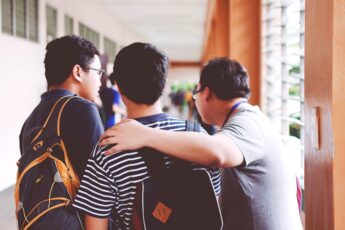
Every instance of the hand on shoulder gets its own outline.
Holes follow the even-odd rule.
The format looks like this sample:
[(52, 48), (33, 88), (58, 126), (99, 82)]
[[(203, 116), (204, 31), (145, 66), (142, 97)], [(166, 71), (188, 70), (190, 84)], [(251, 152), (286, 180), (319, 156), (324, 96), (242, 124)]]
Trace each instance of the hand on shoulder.
[(106, 145), (117, 144), (103, 153), (106, 155), (110, 155), (126, 150), (133, 150), (141, 148), (145, 146), (148, 140), (149, 132), (149, 128), (135, 120), (131, 119), (125, 119), (120, 122), (112, 127), (106, 130), (100, 138), (101, 140), (98, 146), (102, 147)]

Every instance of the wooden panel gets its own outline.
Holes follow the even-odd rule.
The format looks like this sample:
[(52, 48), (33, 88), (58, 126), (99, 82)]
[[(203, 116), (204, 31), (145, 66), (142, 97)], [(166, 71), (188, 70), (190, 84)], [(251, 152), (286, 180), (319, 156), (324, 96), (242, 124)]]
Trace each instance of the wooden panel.
[(260, 88), (261, 79), (260, 81), (261, 61), (261, 0), (231, 0), (230, 9), (230, 58), (237, 60), (246, 67), (250, 77), (250, 83), (252, 92), (250, 100), (251, 104), (260, 104)]
[(335, 0), (333, 5), (334, 19), (333, 32), (334, 30), (333, 43), (333, 108), (332, 112), (333, 116), (334, 154), (333, 178), (334, 184), (334, 221), (335, 229), (345, 229), (345, 155), (345, 83), (345, 42), (345, 0)]
[(205, 26), (205, 38), (202, 62), (204, 63), (216, 57), (229, 57), (229, 0), (209, 0), (208, 13), (207, 20)]
[[(305, 191), (306, 219), (306, 229), (315, 230), (334, 229), (333, 212), (333, 143), (332, 120), (332, 63), (333, 59), (332, 54), (332, 48), (333, 4), (333, 0), (306, 0), (306, 6), (305, 53), (305, 123), (306, 127), (305, 132)], [(312, 121), (312, 111), (315, 106), (320, 107), (320, 150), (315, 149), (311, 139), (313, 130)]]
[(229, 27), (230, 29), (229, 22), (229, 0), (217, 0), (217, 2), (216, 7), (217, 11), (215, 15), (215, 22), (216, 22), (215, 26), (216, 46), (216, 52), (217, 56), (225, 57), (229, 57)]

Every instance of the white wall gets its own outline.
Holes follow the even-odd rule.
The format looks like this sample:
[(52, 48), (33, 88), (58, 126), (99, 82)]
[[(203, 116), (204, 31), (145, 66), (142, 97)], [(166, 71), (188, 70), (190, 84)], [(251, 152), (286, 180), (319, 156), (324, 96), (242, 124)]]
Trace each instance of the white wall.
[(98, 1), (90, 0), (46, 0), (46, 3), (53, 7), (58, 9), (58, 36), (64, 36), (64, 18), (65, 14), (73, 17), (74, 21), (74, 30), (75, 34), (78, 34), (78, 22), (81, 22), (101, 34), (100, 38), (101, 37), (100, 41), (101, 45), (100, 49), (102, 50), (103, 36), (114, 39), (114, 41), (122, 45), (126, 45), (135, 41), (142, 40), (140, 36), (131, 31), (127, 29), (126, 25), (121, 22), (98, 3)]
[[(104, 35), (123, 45), (142, 40), (141, 38), (130, 31), (105, 9), (90, 0), (41, 0), (39, 4), (39, 43), (33, 42), (13, 36), (5, 34), (0, 31), (0, 78), (1, 88), (0, 92), (1, 108), (0, 131), (0, 144), (1, 148), (0, 155), (0, 191), (15, 183), (16, 169), (16, 163), (20, 156), (19, 147), (19, 135), (21, 127), (26, 118), (40, 99), (40, 95), (45, 91), (46, 85), (43, 62), (45, 53), (46, 37), (45, 7), (47, 3), (57, 9), (58, 13), (58, 36), (64, 35), (64, 15), (66, 13), (74, 19), (75, 25), (74, 31), (77, 35), (79, 30), (77, 27), (79, 21), (100, 33), (100, 40), (102, 44)], [(102, 52), (102, 45), (99, 50)]]
[(44, 91), (45, 86), (44, 77), (44, 72), (42, 63), (44, 54), (43, 49), (39, 44), (29, 42), (23, 39), (20, 39), (5, 35), (0, 35), (0, 54), (1, 72), (0, 81), (2, 86), (0, 91), (1, 105), (0, 134), (0, 145), (2, 149), (0, 152), (0, 190), (1, 190), (14, 183), (16, 172), (16, 162), (19, 157), (19, 144), (18, 139), (22, 123), (29, 114), (32, 109), (38, 101), (40, 93)]

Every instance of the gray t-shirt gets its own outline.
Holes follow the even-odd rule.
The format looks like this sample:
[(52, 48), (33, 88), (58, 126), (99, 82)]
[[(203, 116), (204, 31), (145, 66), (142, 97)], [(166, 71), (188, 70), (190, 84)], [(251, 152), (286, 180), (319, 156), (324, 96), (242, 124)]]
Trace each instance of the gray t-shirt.
[(234, 168), (227, 168), (222, 170), (222, 184), (220, 201), (224, 222), (224, 230), (300, 230), (302, 227), (299, 215), (296, 193), (296, 179), (292, 169), (288, 163), (286, 154), (278, 133), (274, 131), (271, 123), (260, 111), (258, 107), (254, 107), (246, 103), (242, 103), (236, 112), (229, 119), (223, 128), (217, 133), (225, 135), (234, 141), (243, 155), (245, 160), (242, 165)]

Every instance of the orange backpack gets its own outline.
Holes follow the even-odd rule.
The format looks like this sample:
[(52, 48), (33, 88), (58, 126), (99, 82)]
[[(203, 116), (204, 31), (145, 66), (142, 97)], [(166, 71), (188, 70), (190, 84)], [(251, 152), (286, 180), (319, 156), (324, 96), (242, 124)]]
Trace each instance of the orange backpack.
[[(17, 179), (15, 189), (15, 202), (18, 225), (18, 229), (44, 229), (49, 226), (58, 227), (62, 229), (82, 229), (83, 227), (78, 214), (72, 207), (72, 203), (75, 197), (80, 184), (79, 179), (70, 162), (64, 142), (61, 136), (60, 127), (61, 116), (65, 105), (74, 97), (61, 97), (54, 105), (49, 114), (44, 124), (31, 142), (31, 146), (22, 155), (17, 163), (18, 167)], [(70, 226), (65, 226), (61, 224), (67, 224)]]

